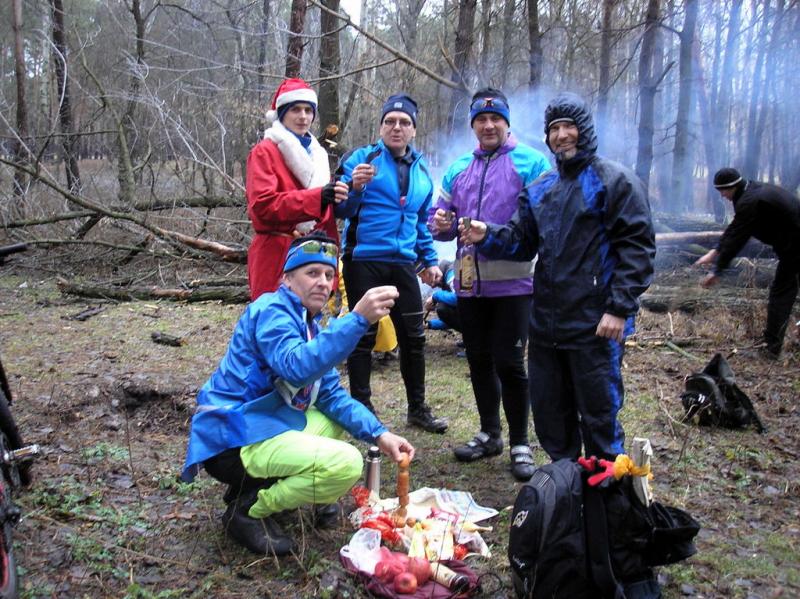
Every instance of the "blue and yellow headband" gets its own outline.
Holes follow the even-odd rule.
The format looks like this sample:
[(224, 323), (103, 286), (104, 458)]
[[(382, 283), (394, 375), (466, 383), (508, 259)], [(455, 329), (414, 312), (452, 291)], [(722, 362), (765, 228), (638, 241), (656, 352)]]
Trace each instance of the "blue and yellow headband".
[(316, 239), (311, 239), (290, 248), (285, 262), (283, 271), (285, 273), (310, 263), (320, 263), (332, 266), (336, 270), (338, 267), (338, 247), (335, 243), (323, 241)]

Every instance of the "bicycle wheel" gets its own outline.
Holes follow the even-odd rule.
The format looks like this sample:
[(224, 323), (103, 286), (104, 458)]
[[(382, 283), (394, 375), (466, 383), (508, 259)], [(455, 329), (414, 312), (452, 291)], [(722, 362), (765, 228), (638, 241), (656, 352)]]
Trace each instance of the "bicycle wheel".
[[(12, 532), (19, 515), (19, 509), (13, 504), (8, 480), (4, 471), (0, 477), (0, 525), (2, 529), (0, 533), (0, 599), (17, 599), (17, 574), (16, 563), (13, 552)], [(4, 433), (0, 430), (0, 451), (6, 451), (8, 441)]]
[[(9, 404), (4, 392), (0, 389), (0, 432), (5, 436), (2, 440), (2, 449), (20, 449), (23, 445), (23, 441), (18, 429), (17, 425), (11, 413)], [(29, 484), (30, 480), (29, 464), (25, 464), (21, 467), (15, 464), (2, 466), (2, 473), (13, 487), (25, 486)]]

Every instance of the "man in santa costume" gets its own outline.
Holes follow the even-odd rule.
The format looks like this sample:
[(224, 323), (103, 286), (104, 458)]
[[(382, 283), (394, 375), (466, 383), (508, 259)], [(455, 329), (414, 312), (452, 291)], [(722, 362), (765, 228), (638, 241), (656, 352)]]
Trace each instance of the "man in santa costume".
[(246, 190), (248, 213), (255, 233), (248, 251), (248, 275), (252, 301), (264, 293), (275, 291), (280, 284), (283, 264), (290, 244), (294, 238), (318, 229), (338, 243), (338, 234), (331, 206), (347, 198), (348, 189), (345, 183), (332, 183), (327, 154), (309, 130), (316, 116), (318, 102), (316, 93), (303, 79), (285, 79), (276, 91), (266, 118), (272, 124), (265, 132), (264, 139), (251, 150), (247, 163)]

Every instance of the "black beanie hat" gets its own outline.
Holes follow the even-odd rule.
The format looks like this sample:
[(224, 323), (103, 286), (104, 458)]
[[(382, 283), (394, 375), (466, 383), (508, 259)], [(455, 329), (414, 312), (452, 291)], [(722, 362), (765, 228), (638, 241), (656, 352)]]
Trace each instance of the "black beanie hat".
[(713, 184), (715, 188), (720, 189), (734, 187), (740, 184), (743, 180), (741, 174), (734, 168), (726, 167), (717, 171), (714, 177)]
[(382, 122), (387, 113), (394, 111), (400, 111), (408, 114), (415, 127), (416, 125), (418, 108), (416, 103), (411, 97), (404, 93), (398, 93), (390, 96), (383, 105), (381, 119)]

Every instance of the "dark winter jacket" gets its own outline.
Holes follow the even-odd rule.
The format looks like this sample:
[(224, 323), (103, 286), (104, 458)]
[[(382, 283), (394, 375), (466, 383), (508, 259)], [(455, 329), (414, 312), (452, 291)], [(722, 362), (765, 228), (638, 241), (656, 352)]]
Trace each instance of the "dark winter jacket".
[(747, 181), (742, 189), (734, 196), (733, 203), (735, 215), (733, 220), (726, 229), (718, 245), (719, 254), (715, 270), (717, 275), (726, 268), (751, 237), (771, 246), (780, 259), (800, 258), (800, 198), (782, 188), (769, 184), (752, 181)]
[(596, 155), (596, 138), (589, 108), (576, 96), (566, 93), (553, 101), (546, 111), (546, 122), (565, 116), (574, 120), (579, 127), (578, 154), (568, 161), (557, 155), (558, 169), (544, 174), (519, 195), (517, 212), (506, 226), (488, 225), (488, 234), (478, 249), (487, 256), (529, 260), (539, 252), (534, 277), (534, 289), (531, 319), (531, 343), (569, 348), (583, 347), (595, 341), (595, 329), (605, 312), (628, 320), (625, 334), (631, 334), (640, 296), (651, 283), (655, 253), (655, 239), (647, 193), (641, 181), (627, 168)]

